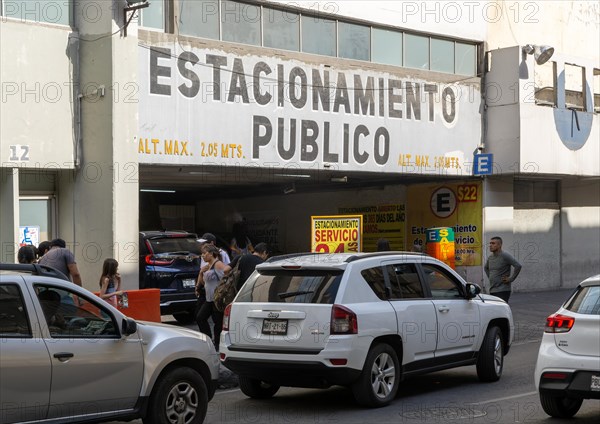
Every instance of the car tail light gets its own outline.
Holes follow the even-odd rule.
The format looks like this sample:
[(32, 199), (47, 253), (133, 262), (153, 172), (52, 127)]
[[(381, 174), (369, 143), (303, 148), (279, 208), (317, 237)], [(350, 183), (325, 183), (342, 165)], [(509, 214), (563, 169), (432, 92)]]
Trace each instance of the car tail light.
[(347, 308), (343, 306), (339, 305), (333, 305), (331, 316), (330, 334), (357, 334), (358, 330), (357, 316), (354, 312)]
[(570, 373), (560, 372), (546, 372), (544, 373), (543, 373), (541, 378), (543, 379), (558, 380), (566, 380), (570, 375)]
[(570, 331), (574, 324), (575, 318), (559, 314), (553, 314), (546, 319), (545, 333), (564, 333)]
[(158, 258), (153, 255), (146, 255), (145, 260), (146, 264), (150, 265), (159, 266), (166, 266), (171, 265), (174, 261), (174, 259), (164, 259)]
[(222, 330), (227, 331), (229, 330), (229, 323), (232, 304), (228, 304), (230, 305), (227, 305), (224, 311), (223, 321)]

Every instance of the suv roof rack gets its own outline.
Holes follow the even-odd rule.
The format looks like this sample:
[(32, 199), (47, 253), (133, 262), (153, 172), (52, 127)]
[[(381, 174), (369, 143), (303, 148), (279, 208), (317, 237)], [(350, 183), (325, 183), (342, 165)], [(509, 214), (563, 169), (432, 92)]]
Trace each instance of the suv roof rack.
[(388, 256), (402, 254), (400, 255), (417, 256), (429, 256), (424, 253), (417, 252), (403, 251), (387, 251), (383, 252), (375, 252), (363, 253), (359, 255), (354, 255), (347, 258), (345, 262), (349, 263), (359, 259), (381, 256)]
[(0, 263), (0, 270), (24, 272), (28, 272), (34, 275), (44, 276), (58, 278), (68, 281), (71, 281), (65, 274), (58, 270), (49, 266), (37, 264), (20, 264), (4, 263)]
[(275, 256), (273, 256), (269, 258), (264, 262), (266, 263), (270, 263), (282, 260), (290, 259), (298, 257), (306, 256), (323, 254), (324, 253), (310, 252), (302, 252), (300, 253), (294, 253)]

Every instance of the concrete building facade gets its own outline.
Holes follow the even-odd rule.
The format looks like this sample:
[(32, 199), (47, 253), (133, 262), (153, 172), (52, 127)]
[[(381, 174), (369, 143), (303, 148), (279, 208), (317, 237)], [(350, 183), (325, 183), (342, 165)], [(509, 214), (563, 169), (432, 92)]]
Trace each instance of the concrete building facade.
[[(387, 233), (402, 250), (423, 239), (420, 227), (455, 225), (462, 257), (457, 269), (469, 280), (486, 285), (482, 270), (490, 236), (502, 235), (506, 249), (525, 265), (514, 290), (572, 287), (584, 277), (600, 272), (600, 134), (598, 119), (600, 95), (599, 8), (591, 2), (438, 2), (356, 1), (291, 3), (282, 1), (157, 1), (135, 12), (124, 12), (127, 1), (75, 1), (59, 3), (41, 0), (26, 11), (19, 2), (3, 2), (0, 30), (0, 81), (2, 85), (0, 155), (2, 165), (0, 231), (2, 262), (13, 262), (19, 245), (31, 234), (38, 241), (61, 236), (75, 253), (87, 288), (95, 289), (103, 258), (117, 257), (128, 288), (138, 287), (138, 231), (166, 227), (226, 235), (240, 215), (252, 222), (256, 239), (267, 240), (284, 253), (309, 250), (310, 216), (393, 208), (400, 213), (394, 225), (381, 224), (371, 237)], [(447, 194), (467, 212), (436, 213), (433, 198)], [(554, 47), (551, 59), (540, 66), (527, 45)], [(473, 175), (480, 154), (492, 154), (491, 173)], [(178, 193), (148, 193), (157, 189), (171, 189)]]

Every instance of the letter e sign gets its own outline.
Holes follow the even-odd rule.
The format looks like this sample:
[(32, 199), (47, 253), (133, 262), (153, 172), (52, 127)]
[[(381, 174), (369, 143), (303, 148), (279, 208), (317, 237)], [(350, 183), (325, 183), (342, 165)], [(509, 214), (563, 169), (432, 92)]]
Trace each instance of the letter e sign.
[(457, 203), (455, 193), (449, 188), (445, 187), (441, 187), (433, 192), (430, 201), (430, 206), (432, 213), (436, 216), (440, 218), (446, 218), (452, 215), (456, 209)]

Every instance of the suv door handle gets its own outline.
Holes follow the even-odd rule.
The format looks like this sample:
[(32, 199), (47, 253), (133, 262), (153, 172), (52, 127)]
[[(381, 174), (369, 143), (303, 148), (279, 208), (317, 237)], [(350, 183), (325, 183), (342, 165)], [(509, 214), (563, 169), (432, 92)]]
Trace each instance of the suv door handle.
[(53, 357), (57, 358), (59, 361), (64, 362), (73, 357), (74, 357), (74, 354), (69, 352), (60, 352), (54, 354)]
[(449, 312), (450, 308), (446, 306), (440, 306), (438, 309), (438, 311), (444, 313)]

